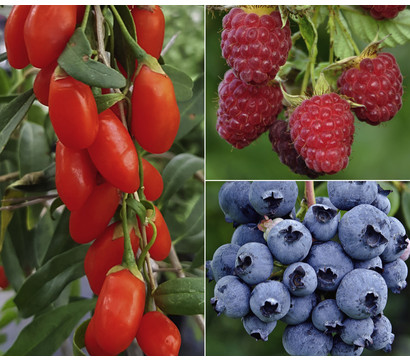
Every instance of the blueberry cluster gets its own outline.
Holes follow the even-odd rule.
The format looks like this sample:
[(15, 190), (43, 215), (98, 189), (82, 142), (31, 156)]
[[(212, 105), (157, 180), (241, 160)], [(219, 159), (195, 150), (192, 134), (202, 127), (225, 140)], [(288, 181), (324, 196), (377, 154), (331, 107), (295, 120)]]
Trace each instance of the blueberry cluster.
[[(219, 203), (227, 221), (233, 223), (235, 228), (231, 242), (217, 248), (211, 261), (207, 261), (208, 279), (217, 281), (211, 303), (216, 312), (232, 318), (241, 318), (246, 332), (258, 340), (266, 341), (279, 319), (287, 324), (282, 338), (283, 346), (290, 355), (304, 356), (309, 355), (360, 355), (364, 349), (389, 351), (394, 338), (390, 321), (382, 314), (388, 299), (388, 290), (397, 294), (406, 287), (407, 267), (404, 261), (408, 242), (405, 228), (398, 219), (388, 216), (390, 209), (389, 193), (372, 181), (336, 181), (327, 183), (328, 197), (316, 198), (316, 203), (296, 215), (295, 207), (298, 196), (298, 185), (291, 181), (260, 181), (254, 182), (239, 181), (224, 183), (219, 192)], [(299, 220), (300, 214), (304, 214), (303, 221)]]

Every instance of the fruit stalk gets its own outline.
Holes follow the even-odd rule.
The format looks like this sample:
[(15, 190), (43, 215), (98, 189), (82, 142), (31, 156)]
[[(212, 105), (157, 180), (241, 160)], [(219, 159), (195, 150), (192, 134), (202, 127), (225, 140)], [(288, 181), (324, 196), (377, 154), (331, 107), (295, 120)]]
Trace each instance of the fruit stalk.
[(127, 213), (126, 200), (128, 196), (128, 194), (124, 193), (123, 201), (122, 206), (121, 213), (122, 223), (124, 235), (124, 247), (123, 260), (122, 262), (124, 266), (128, 268), (135, 267), (136, 263), (134, 255), (132, 248), (131, 241), (128, 228), (128, 222)]

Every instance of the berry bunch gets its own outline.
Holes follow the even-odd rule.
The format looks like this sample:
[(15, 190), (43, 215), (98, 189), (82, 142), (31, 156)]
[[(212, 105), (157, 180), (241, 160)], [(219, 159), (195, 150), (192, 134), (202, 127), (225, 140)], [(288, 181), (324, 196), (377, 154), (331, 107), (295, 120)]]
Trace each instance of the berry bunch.
[[(398, 293), (406, 287), (407, 267), (404, 261), (408, 242), (404, 226), (395, 217), (389, 217), (390, 203), (386, 192), (375, 181), (351, 181), (327, 182), (328, 197), (318, 198), (316, 203), (312, 203), (313, 187), (306, 191), (310, 206), (299, 210), (298, 215), (305, 214), (302, 222), (294, 213), (299, 190), (295, 181), (269, 181), (247, 182), (225, 182), (219, 192), (219, 203), (227, 221), (233, 222), (235, 229), (231, 242), (216, 249), (211, 261), (207, 261), (208, 277), (216, 282), (211, 303), (218, 315), (241, 319), (246, 332), (258, 340), (266, 341), (280, 319), (287, 325), (282, 337), (283, 346), (290, 355), (304, 356), (311, 355), (360, 355), (364, 349), (389, 351), (394, 339), (391, 323), (383, 313), (387, 302), (388, 292)], [(341, 210), (346, 211), (342, 217)]]

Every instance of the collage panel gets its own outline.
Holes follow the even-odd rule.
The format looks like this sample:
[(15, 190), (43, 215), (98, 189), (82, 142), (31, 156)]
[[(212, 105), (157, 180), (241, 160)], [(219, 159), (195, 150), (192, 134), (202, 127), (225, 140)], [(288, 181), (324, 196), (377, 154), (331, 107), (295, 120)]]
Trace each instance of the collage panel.
[(208, 6), (206, 16), (207, 98), (206, 159), (207, 179), (223, 180), (230, 179), (303, 179), (311, 178), (326, 179), (410, 179), (410, 170), (408, 163), (408, 136), (410, 125), (407, 120), (410, 104), (408, 91), (410, 68), (408, 60), (410, 11), (405, 5), (396, 6), (322, 5), (250, 6)]
[(208, 281), (206, 291), (206, 354), (210, 356), (273, 356), (288, 355), (301, 356), (406, 355), (409, 344), (409, 312), (410, 290), (406, 287), (407, 269), (406, 261), (410, 254), (410, 244), (407, 234), (410, 228), (410, 182), (382, 181), (208, 181), (206, 185), (207, 197), (206, 201), (207, 233), (206, 252)]
[(0, 354), (10, 356), (204, 356), (204, 346), (204, 5), (21, 5), (0, 5)]

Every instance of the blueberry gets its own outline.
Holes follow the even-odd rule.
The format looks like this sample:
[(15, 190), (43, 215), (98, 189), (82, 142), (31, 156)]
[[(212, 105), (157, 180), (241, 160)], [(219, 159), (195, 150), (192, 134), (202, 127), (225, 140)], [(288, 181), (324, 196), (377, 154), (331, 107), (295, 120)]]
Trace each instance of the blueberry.
[(333, 346), (331, 351), (331, 355), (334, 356), (360, 356), (365, 348), (359, 346), (353, 345), (349, 345), (343, 342), (343, 340), (339, 337), (341, 336), (335, 336), (333, 339)]
[(310, 206), (305, 216), (303, 223), (309, 230), (313, 238), (320, 241), (328, 241), (336, 235), (340, 218), (340, 213), (333, 208), (320, 204), (316, 204), (311, 206)]
[(316, 305), (318, 301), (316, 294), (312, 293), (312, 294), (305, 296), (301, 297), (291, 296), (290, 307), (288, 313), (280, 320), (289, 325), (294, 325), (302, 323), (308, 320), (311, 314), (312, 310)]
[(402, 223), (397, 219), (393, 217), (389, 217), (390, 223), (390, 234), (388, 243), (385, 249), (381, 255), (380, 254), (381, 259), (385, 262), (391, 262), (399, 258), (403, 254), (407, 247), (407, 243), (406, 239), (407, 239), (406, 231)]
[(408, 273), (408, 269), (406, 264), (401, 258), (389, 263), (385, 263), (384, 266), (382, 275), (388, 287), (392, 292), (397, 294), (401, 292), (401, 290), (405, 289), (407, 285), (406, 280)]
[(338, 306), (345, 314), (354, 319), (363, 319), (380, 314), (385, 308), (387, 301), (387, 287), (386, 283), (381, 275), (374, 271), (365, 269), (354, 269), (343, 278), (336, 292), (336, 301)]
[(380, 315), (373, 318), (374, 325), (374, 329), (371, 337), (373, 342), (366, 347), (370, 350), (376, 351), (382, 349), (387, 352), (391, 351), (391, 344), (393, 343), (395, 335), (392, 332), (392, 326), (388, 318), (384, 315)]
[(214, 297), (210, 301), (218, 315), (223, 314), (231, 318), (240, 318), (247, 315), (249, 312), (249, 302), (251, 293), (250, 289), (242, 280), (235, 276), (229, 275), (220, 279), (216, 284), (214, 290)]
[(210, 282), (211, 281), (215, 279), (214, 278), (211, 265), (211, 261), (209, 260), (207, 260), (206, 263), (206, 276)]
[(362, 347), (366, 347), (372, 343), (371, 335), (373, 332), (374, 326), (372, 318), (359, 319), (346, 318), (343, 323), (343, 327), (340, 334), (341, 339), (348, 345), (354, 345)]
[(319, 331), (309, 322), (296, 325), (289, 325), (286, 327), (282, 337), (282, 343), (287, 353), (294, 356), (326, 356), (331, 351), (333, 343), (332, 336)]
[(346, 253), (354, 259), (359, 260), (367, 260), (382, 254), (386, 247), (390, 236), (390, 221), (387, 215), (373, 206), (364, 204), (357, 206), (345, 213), (340, 222), (338, 232), (340, 241)]
[(338, 209), (332, 204), (332, 203), (328, 197), (316, 197), (315, 200), (316, 200), (316, 204), (320, 204), (325, 205), (336, 210)]
[(249, 200), (253, 207), (260, 215), (272, 217), (282, 217), (289, 214), (294, 207), (298, 194), (298, 188), (295, 181), (256, 181), (251, 184), (249, 195)]
[(311, 294), (316, 290), (317, 284), (317, 278), (315, 270), (307, 263), (300, 262), (296, 262), (287, 267), (283, 275), (283, 283), (288, 289), (291, 294), (295, 296), (305, 296)]
[(285, 316), (289, 310), (290, 306), (290, 295), (286, 287), (279, 281), (270, 280), (257, 284), (251, 293), (250, 302), (250, 307), (253, 313), (262, 321), (269, 322), (277, 320)]
[(283, 264), (289, 264), (303, 260), (307, 255), (312, 244), (312, 238), (310, 232), (304, 225), (297, 221), (293, 220), (283, 220), (273, 227), (269, 232), (267, 240), (268, 246), (274, 257)]
[(341, 312), (336, 303), (335, 299), (325, 299), (318, 304), (313, 310), (312, 315), (312, 321), (314, 326), (319, 330), (328, 333), (340, 333), (343, 328), (343, 322), (345, 315)]
[(383, 270), (382, 259), (378, 256), (367, 260), (359, 261), (355, 261), (354, 263), (354, 267), (357, 268), (361, 268), (375, 271), (381, 274)]
[(315, 269), (318, 281), (317, 289), (325, 291), (332, 291), (336, 290), (344, 276), (353, 269), (353, 263), (349, 257), (345, 253), (340, 245), (333, 241), (322, 243), (314, 243), (308, 256), (305, 261)]
[(233, 234), (231, 239), (231, 243), (241, 246), (247, 243), (251, 242), (255, 242), (265, 244), (267, 243), (264, 239), (262, 231), (258, 229), (258, 225), (254, 223), (249, 223), (247, 224), (243, 224), (236, 228)]
[(216, 281), (227, 275), (235, 275), (235, 262), (237, 253), (240, 247), (234, 244), (225, 244), (216, 249), (214, 253), (211, 265), (213, 277)]
[(377, 183), (374, 181), (329, 181), (327, 185), (329, 198), (332, 203), (336, 207), (341, 210), (349, 210), (358, 205), (363, 204), (371, 204), (375, 199), (377, 195)]
[(385, 213), (386, 215), (389, 214), (391, 208), (391, 204), (387, 196), (393, 191), (389, 190), (384, 190), (380, 185), (376, 185), (378, 186), (378, 192), (375, 199), (371, 204), (377, 208)]
[(277, 322), (276, 321), (268, 322), (264, 322), (254, 315), (251, 313), (241, 319), (246, 332), (257, 340), (267, 341), (269, 334), (273, 331), (276, 326)]
[(232, 181), (230, 182), (225, 182), (219, 190), (219, 204), (221, 209), (225, 215), (226, 221), (239, 224), (250, 223), (257, 223), (261, 217), (253, 208), (249, 201), (249, 190), (252, 183), (245, 181)]
[(237, 254), (235, 262), (235, 271), (237, 276), (238, 276), (249, 285), (255, 285), (268, 279), (272, 273), (274, 266), (272, 254), (269, 249), (265, 244), (255, 243), (247, 243), (240, 247)]

